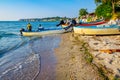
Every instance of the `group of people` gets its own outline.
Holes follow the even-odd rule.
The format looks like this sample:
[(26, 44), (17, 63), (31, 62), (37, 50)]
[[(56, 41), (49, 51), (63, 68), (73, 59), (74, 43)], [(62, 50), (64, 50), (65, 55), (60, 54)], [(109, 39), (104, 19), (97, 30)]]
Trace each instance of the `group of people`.
[(77, 18), (73, 18), (72, 20), (61, 20), (59, 24), (55, 25), (58, 26), (63, 25), (61, 26), (66, 25), (68, 27), (64, 27), (62, 28), (66, 30), (74, 26), (76, 26), (81, 23), (79, 21)]
[[(73, 18), (71, 21), (67, 20), (66, 21), (62, 20), (61, 20), (59, 24), (55, 25), (58, 26), (67, 24), (68, 26), (66, 28), (62, 28), (66, 30), (69, 28), (74, 26), (78, 24), (78, 22), (76, 18)], [(32, 26), (29, 22), (27, 25), (27, 31), (31, 32), (32, 30)], [(39, 26), (37, 30), (38, 31), (44, 30), (44, 28), (40, 23)], [(26, 31), (22, 28), (20, 31), (23, 32), (21, 31)]]
[[(27, 25), (27, 32), (28, 31), (31, 32), (32, 30), (32, 26), (29, 22)], [(37, 31), (44, 30), (44, 26), (43, 28), (41, 24), (39, 24), (39, 26), (37, 30)], [(20, 33), (22, 36), (22, 32), (25, 31), (26, 31), (24, 28), (22, 28), (20, 29)]]
[(55, 25), (57, 26), (64, 25), (72, 26), (76, 26), (79, 22), (77, 18), (73, 18), (71, 21), (67, 19), (66, 21), (62, 20), (61, 20), (59, 24)]
[[(29, 22), (27, 25), (27, 31), (32, 31), (32, 26)], [(38, 28), (37, 31), (44, 30), (44, 26), (43, 28), (41, 24), (40, 23)]]

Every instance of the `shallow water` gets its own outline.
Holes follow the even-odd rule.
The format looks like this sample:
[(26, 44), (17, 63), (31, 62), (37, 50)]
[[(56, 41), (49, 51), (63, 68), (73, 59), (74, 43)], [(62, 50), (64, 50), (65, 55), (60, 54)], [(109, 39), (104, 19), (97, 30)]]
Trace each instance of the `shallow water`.
[[(0, 21), (0, 57), (4, 55), (3, 54), (7, 52), (13, 50), (11, 49), (15, 49), (13, 48), (20, 45), (21, 47), (21, 44), (25, 44), (28, 40), (29, 42), (29, 39), (25, 37), (24, 38), (20, 36), (20, 34), (19, 30), (22, 28), (26, 29), (27, 22), (13, 21)], [(41, 25), (45, 28), (50, 28), (51, 29), (52, 28), (59, 29), (60, 27), (57, 28), (55, 25), (59, 22), (31, 22), (31, 24), (33, 28), (33, 30), (37, 30), (39, 24), (43, 24)]]
[[(51, 35), (39, 37), (24, 37), (19, 35), (19, 29), (22, 27), (26, 27), (27, 22), (0, 22), (0, 80), (31, 80), (36, 78), (36, 80), (38, 75), (41, 79), (42, 80), (46, 78), (51, 78), (49, 79), (54, 80), (55, 74), (54, 72), (56, 60), (54, 54), (54, 48), (55, 48), (59, 45), (60, 39), (59, 35)], [(57, 22), (41, 22), (46, 28), (56, 28), (56, 26), (55, 26)], [(33, 22), (30, 24), (34, 25), (34, 26), (39, 24), (40, 22)], [(35, 28), (32, 29), (36, 29), (36, 26)]]

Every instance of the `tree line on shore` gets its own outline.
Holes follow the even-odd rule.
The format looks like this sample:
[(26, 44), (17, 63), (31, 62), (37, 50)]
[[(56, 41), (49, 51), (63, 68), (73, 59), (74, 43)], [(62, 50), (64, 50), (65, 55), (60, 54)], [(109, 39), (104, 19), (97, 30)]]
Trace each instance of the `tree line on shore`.
[(70, 19), (72, 18), (64, 17), (60, 17), (56, 16), (58, 17), (52, 17), (40, 18), (33, 18), (23, 19), (19, 19), (19, 21), (58, 21), (63, 20)]
[[(94, 12), (93, 12), (98, 18), (103, 17), (103, 18), (108, 20), (112, 18), (112, 19), (116, 18), (120, 18), (120, 0), (94, 0), (97, 7), (96, 8)], [(83, 8), (79, 10), (79, 18), (80, 18), (88, 14), (89, 14), (87, 10), (88, 9)]]

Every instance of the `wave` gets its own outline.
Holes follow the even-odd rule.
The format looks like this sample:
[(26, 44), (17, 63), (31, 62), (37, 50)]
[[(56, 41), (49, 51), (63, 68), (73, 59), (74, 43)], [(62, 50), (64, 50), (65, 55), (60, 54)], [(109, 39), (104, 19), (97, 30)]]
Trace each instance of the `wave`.
[(21, 41), (14, 45), (10, 47), (5, 48), (0, 50), (0, 58), (4, 56), (6, 53), (17, 49), (27, 44), (28, 43), (30, 43), (42, 37), (29, 37), (31, 38), (27, 37), (28, 38), (21, 36), (22, 41)]
[(3, 36), (0, 36), (0, 40), (2, 37)]
[(1, 36), (7, 32), (4, 31), (0, 31), (0, 36)]
[[(31, 56), (26, 55), (26, 58), (23, 59), (19, 61), (17, 58), (17, 61), (14, 61), (14, 56), (13, 59), (10, 63), (9, 60), (8, 62), (1, 65), (1, 66), (5, 67), (4, 66), (6, 67), (6, 64), (9, 62), (10, 66), (9, 68), (7, 65), (7, 68), (2, 69), (1, 73), (0, 74), (0, 78), (1, 80), (3, 76), (4, 77), (8, 74), (12, 72), (10, 71), (17, 73), (15, 72), (23, 71), (23, 68), (25, 68), (25, 66), (30, 66), (28, 65), (32, 63), (35, 64), (32, 62), (37, 61), (39, 63), (40, 63), (39, 59), (39, 55), (37, 54), (32, 55), (34, 54), (30, 55)], [(37, 66), (38, 64), (38, 69), (40, 69), (40, 65), (38, 63)], [(37, 73), (37, 72), (40, 70), (36, 71), (36, 75)], [(20, 76), (23, 74), (19, 74)], [(32, 80), (34, 80), (33, 78)], [(11, 78), (12, 78), (12, 77), (11, 76)]]
[(19, 35), (17, 33), (11, 32), (13, 33), (10, 32), (0, 31), (0, 37), (9, 37)]
[(21, 41), (21, 42), (14, 45), (10, 47), (5, 48), (0, 50), (0, 59), (3, 55), (4, 57), (4, 54), (10, 51), (15, 50), (20, 47), (26, 44), (28, 42), (24, 40), (25, 41)]

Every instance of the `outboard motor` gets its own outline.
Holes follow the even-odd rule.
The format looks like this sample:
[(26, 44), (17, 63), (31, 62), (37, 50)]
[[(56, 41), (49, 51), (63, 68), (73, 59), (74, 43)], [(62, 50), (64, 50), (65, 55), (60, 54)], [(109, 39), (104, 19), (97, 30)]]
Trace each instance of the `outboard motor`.
[(23, 28), (21, 28), (20, 31), (21, 36), (22, 36), (22, 32), (26, 30)]

